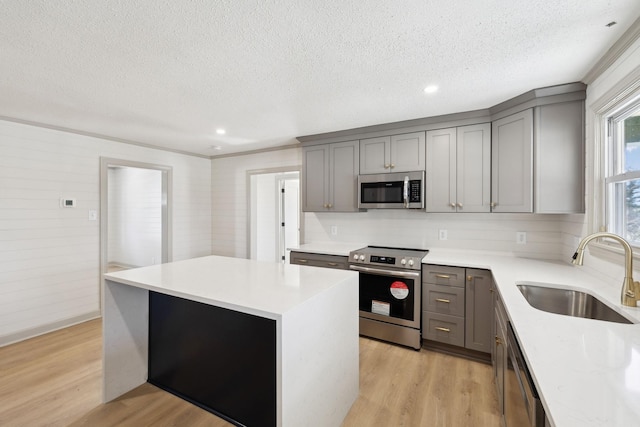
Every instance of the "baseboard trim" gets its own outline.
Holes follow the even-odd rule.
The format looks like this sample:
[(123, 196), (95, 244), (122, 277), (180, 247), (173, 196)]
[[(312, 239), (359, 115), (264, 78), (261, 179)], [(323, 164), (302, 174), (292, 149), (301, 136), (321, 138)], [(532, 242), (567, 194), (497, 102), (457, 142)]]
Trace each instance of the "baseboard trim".
[(22, 341), (31, 338), (51, 332), (91, 320), (101, 317), (101, 313), (98, 311), (94, 311), (85, 314), (61, 320), (51, 323), (9, 334), (0, 336), (0, 347), (2, 347)]

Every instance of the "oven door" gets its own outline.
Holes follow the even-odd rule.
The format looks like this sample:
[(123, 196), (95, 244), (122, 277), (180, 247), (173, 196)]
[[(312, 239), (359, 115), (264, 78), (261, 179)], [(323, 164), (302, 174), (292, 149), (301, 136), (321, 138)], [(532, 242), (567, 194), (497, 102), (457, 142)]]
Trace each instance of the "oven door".
[(421, 274), (417, 271), (404, 271), (367, 267), (351, 264), (350, 268), (359, 272), (359, 302), (360, 316), (371, 319), (419, 329), (420, 323)]

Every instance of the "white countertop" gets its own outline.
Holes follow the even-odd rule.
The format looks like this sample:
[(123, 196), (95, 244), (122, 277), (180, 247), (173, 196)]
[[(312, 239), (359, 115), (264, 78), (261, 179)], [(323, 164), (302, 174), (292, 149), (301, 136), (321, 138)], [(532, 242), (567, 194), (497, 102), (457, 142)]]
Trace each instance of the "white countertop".
[(344, 281), (354, 277), (357, 273), (349, 271), (284, 264), (272, 262), (260, 262), (244, 259), (215, 256), (198, 258), (105, 274), (105, 279), (133, 286), (260, 316), (275, 319), (303, 302)]
[(524, 354), (550, 420), (558, 427), (584, 426), (640, 426), (640, 323), (629, 325), (559, 315), (541, 311), (530, 306), (515, 285), (524, 282), (538, 282), (587, 291), (636, 322), (640, 322), (640, 308), (623, 307), (620, 303), (621, 283), (604, 283), (587, 274), (583, 268), (566, 263), (533, 260), (498, 254), (434, 249), (423, 259), (423, 263), (490, 269), (516, 332)]
[(314, 253), (330, 255), (348, 256), (350, 252), (367, 246), (367, 244), (337, 242), (336, 242), (319, 242), (315, 243), (309, 243), (287, 248), (287, 250), (309, 253)]

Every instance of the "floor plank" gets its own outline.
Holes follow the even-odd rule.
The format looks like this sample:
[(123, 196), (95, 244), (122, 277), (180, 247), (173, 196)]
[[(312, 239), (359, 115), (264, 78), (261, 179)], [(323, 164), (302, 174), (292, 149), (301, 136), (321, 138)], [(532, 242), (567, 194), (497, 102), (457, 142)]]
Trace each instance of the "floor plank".
[[(149, 384), (145, 384), (107, 404), (101, 404), (101, 320), (94, 320), (0, 349), (0, 426), (205, 426), (222, 427), (230, 424), (208, 412)], [(343, 427), (380, 426), (426, 426), (445, 427), (466, 426), (491, 427), (499, 425), (498, 403), (490, 365), (423, 349), (418, 351), (360, 337), (360, 394), (343, 423)]]

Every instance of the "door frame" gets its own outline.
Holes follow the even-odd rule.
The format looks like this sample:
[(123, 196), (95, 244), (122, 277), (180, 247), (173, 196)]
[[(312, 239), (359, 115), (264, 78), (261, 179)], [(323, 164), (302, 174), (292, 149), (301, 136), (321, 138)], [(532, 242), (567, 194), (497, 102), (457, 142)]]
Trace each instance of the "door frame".
[(100, 157), (100, 271), (100, 311), (102, 314), (104, 295), (104, 285), (103, 274), (107, 273), (108, 263), (108, 171), (110, 167), (129, 167), (141, 169), (157, 170), (162, 172), (162, 205), (161, 209), (162, 223), (162, 235), (161, 239), (162, 249), (162, 263), (172, 262), (172, 192), (173, 184), (172, 180), (173, 168), (169, 166), (121, 159), (105, 157)]
[[(299, 179), (301, 178), (302, 168), (301, 166), (286, 166), (282, 167), (260, 169), (248, 170), (246, 172), (246, 204), (247, 208), (246, 225), (246, 258), (251, 259), (252, 242), (251, 241), (252, 223), (251, 204), (252, 200), (251, 183), (251, 179), (253, 175), (274, 174), (294, 172), (299, 172)], [(303, 212), (299, 212), (299, 242), (304, 242), (304, 217)], [(300, 185), (299, 197), (301, 197), (302, 188)]]

